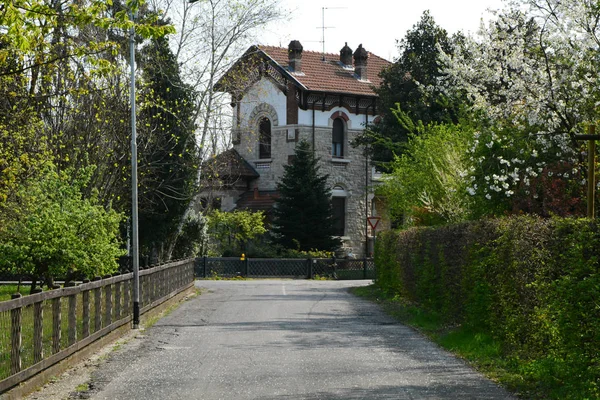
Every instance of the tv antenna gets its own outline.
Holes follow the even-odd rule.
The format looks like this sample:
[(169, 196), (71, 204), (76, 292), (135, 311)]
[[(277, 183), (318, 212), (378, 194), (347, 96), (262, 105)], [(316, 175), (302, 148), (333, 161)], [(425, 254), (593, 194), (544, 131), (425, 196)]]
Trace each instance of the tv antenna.
[(325, 61), (325, 30), (328, 29), (332, 29), (336, 27), (331, 27), (325, 26), (325, 10), (336, 9), (345, 9), (348, 7), (322, 7), (322, 26), (316, 28), (321, 29), (322, 29), (322, 40), (320, 41), (322, 44), (322, 61)]

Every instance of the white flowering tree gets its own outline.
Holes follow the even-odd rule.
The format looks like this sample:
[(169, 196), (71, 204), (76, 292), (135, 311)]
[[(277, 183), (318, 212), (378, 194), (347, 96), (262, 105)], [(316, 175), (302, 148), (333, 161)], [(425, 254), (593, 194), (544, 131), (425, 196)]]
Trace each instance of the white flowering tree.
[(481, 128), (475, 138), (470, 151), (472, 161), (470, 193), (480, 200), (482, 213), (498, 213), (512, 208), (544, 214), (577, 214), (584, 205), (581, 199), (582, 186), (585, 182), (580, 166), (583, 156), (573, 135), (583, 132), (587, 124), (596, 122), (597, 116), (596, 110), (600, 97), (600, 88), (598, 80), (597, 54), (600, 46), (599, 33), (600, 10), (594, 1), (568, 0), (514, 0), (487, 26), (482, 26), (477, 38), (468, 38), (462, 48), (456, 50), (453, 56), (442, 55), (446, 73), (443, 84), (449, 90), (463, 92), (472, 104)]

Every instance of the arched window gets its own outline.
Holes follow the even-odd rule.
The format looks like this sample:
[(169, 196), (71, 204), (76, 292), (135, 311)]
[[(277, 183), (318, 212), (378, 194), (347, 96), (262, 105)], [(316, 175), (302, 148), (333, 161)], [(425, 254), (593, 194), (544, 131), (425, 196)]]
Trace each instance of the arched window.
[(343, 158), (344, 156), (344, 123), (341, 118), (337, 118), (333, 121), (332, 142), (332, 157)]
[(271, 121), (265, 117), (260, 120), (259, 127), (259, 159), (266, 159), (271, 158)]

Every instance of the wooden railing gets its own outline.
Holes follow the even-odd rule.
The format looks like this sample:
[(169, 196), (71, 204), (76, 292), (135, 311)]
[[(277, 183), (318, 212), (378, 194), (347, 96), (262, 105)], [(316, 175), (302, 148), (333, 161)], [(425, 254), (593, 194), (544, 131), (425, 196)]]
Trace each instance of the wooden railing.
[[(67, 357), (98, 339), (132, 320), (132, 273), (122, 275), (98, 277), (91, 281), (85, 281), (78, 285), (71, 282), (65, 283), (64, 287), (23, 297), (17, 296), (11, 300), (0, 303), (0, 393), (1, 393)], [(144, 313), (193, 285), (194, 277), (194, 259), (189, 259), (140, 270), (140, 313)], [(49, 313), (51, 318), (44, 318)]]

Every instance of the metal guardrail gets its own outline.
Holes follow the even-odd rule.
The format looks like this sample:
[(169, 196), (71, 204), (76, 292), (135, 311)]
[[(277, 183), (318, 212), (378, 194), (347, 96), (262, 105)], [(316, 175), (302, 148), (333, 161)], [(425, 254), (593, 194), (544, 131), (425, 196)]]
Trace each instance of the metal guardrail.
[[(22, 297), (0, 303), (0, 393), (33, 376), (48, 367), (60, 361), (112, 331), (131, 321), (133, 305), (132, 296), (132, 272), (123, 275), (99, 277), (78, 285), (68, 281), (63, 287)], [(140, 271), (140, 311), (143, 313), (155, 307), (194, 284), (194, 258), (148, 268)]]
[(202, 278), (219, 277), (230, 278), (239, 276), (257, 278), (266, 277), (299, 278), (311, 279), (317, 276), (339, 279), (371, 279), (375, 277), (375, 267), (373, 259), (337, 259), (331, 258), (297, 259), (283, 259), (245, 258), (245, 259), (230, 257), (215, 258), (211, 257), (196, 258), (195, 267), (195, 276)]

